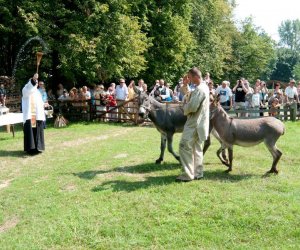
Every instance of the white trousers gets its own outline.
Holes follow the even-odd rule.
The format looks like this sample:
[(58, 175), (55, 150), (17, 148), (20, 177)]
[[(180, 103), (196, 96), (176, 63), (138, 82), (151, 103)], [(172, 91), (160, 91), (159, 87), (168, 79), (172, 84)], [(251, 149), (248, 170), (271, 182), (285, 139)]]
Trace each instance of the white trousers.
[(183, 131), (182, 137), (180, 142), (179, 149), (180, 160), (184, 171), (187, 176), (192, 180), (195, 178), (199, 177), (203, 177), (203, 142), (199, 140), (199, 137), (196, 131), (195, 132), (191, 134), (191, 131)]

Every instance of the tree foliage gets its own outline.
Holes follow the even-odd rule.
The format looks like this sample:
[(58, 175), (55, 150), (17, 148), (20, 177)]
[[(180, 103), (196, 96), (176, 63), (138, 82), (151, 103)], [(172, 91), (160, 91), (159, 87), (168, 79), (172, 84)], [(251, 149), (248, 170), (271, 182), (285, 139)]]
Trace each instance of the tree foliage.
[(272, 78), (278, 80), (284, 81), (288, 82), (290, 78), (292, 78), (298, 75), (294, 73), (298, 71), (296, 65), (300, 64), (300, 20), (299, 19), (295, 20), (287, 20), (282, 22), (278, 30), (279, 31), (280, 39), (279, 46), (277, 50), (278, 61), (277, 62), (276, 67), (272, 74)]
[[(27, 39), (37, 35), (43, 38), (48, 45), (50, 51), (42, 59), (41, 72), (51, 73), (54, 86), (62, 81), (80, 85), (86, 83), (106, 82), (119, 77), (133, 78), (142, 77), (150, 84), (157, 78), (164, 78), (172, 84), (190, 67), (199, 66), (203, 72), (209, 71), (215, 80), (233, 79), (242, 75), (251, 79), (263, 76), (267, 78), (274, 66), (275, 57), (274, 52), (274, 44), (270, 38), (253, 25), (251, 21), (246, 21), (239, 30), (235, 24), (232, 17), (233, 4), (226, 0), (172, 0), (168, 1), (144, 0), (81, 0), (69, 1), (55, 0), (51, 1), (33, 0), (0, 0), (2, 11), (0, 18), (0, 47), (2, 52), (0, 70), (1, 74), (11, 75), (18, 50)], [(42, 49), (38, 43), (32, 43), (26, 50), (22, 56), (24, 60), (19, 66), (17, 77), (21, 82), (32, 74), (35, 67), (34, 59), (36, 50)]]

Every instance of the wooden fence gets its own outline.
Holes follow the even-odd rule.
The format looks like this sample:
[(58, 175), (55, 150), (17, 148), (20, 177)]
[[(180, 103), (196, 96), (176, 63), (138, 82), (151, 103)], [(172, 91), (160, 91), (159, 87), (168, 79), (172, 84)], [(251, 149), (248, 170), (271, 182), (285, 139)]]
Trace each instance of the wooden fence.
[[(97, 104), (100, 100), (72, 101), (68, 100), (62, 101), (57, 100), (53, 101), (49, 101), (49, 104), (53, 106), (55, 115), (61, 114), (69, 120), (72, 121), (101, 121), (124, 122), (139, 124), (144, 121), (138, 116), (138, 105), (135, 99), (123, 102), (120, 106), (108, 107), (104, 110)], [(269, 116), (270, 107), (266, 107), (265, 109), (231, 109), (227, 111), (230, 116), (245, 119), (251, 119), (263, 116)], [(300, 120), (300, 110), (296, 103), (289, 105), (282, 105), (277, 111), (276, 117), (281, 120), (289, 120), (293, 121)], [(20, 112), (21, 108), (21, 96), (9, 96), (6, 101), (7, 107), (9, 107), (11, 112)], [(177, 105), (182, 105), (182, 103), (177, 103)], [(167, 106), (169, 103), (165, 103)]]

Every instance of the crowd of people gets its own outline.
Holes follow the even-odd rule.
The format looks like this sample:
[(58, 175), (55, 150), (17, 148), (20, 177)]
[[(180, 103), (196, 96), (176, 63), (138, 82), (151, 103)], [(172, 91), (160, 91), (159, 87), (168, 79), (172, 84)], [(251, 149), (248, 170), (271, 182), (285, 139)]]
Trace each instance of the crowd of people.
[[(137, 85), (132, 79), (127, 86), (125, 79), (121, 78), (118, 84), (112, 83), (106, 89), (103, 84), (99, 84), (92, 88), (85, 86), (78, 88), (73, 87), (68, 91), (62, 84), (58, 84), (56, 92), (49, 88), (47, 92), (43, 81), (38, 81), (38, 89), (41, 94), (46, 107), (49, 101), (53, 101), (57, 100), (63, 102), (67, 101), (71, 102), (74, 107), (83, 107), (87, 106), (87, 101), (90, 100), (95, 108), (95, 111), (99, 114), (114, 109), (116, 110), (116, 106), (120, 106), (121, 112), (117, 113), (125, 113), (123, 103), (134, 98), (136, 94), (134, 90), (134, 85), (139, 91), (151, 94), (157, 101), (164, 102), (182, 102), (185, 95), (195, 89), (194, 85), (190, 83), (188, 84), (184, 83), (182, 77), (173, 89), (164, 79), (156, 80), (153, 86), (149, 88), (143, 79), (138, 80)], [(219, 95), (220, 103), (226, 111), (239, 109), (256, 110), (259, 112), (244, 113), (243, 116), (259, 116), (264, 114), (261, 112), (267, 112), (272, 116), (277, 116), (279, 108), (292, 103), (299, 103), (300, 95), (300, 80), (296, 86), (296, 80), (291, 79), (287, 87), (285, 87), (278, 82), (273, 84), (272, 88), (268, 89), (265, 82), (258, 79), (252, 86), (247, 79), (242, 78), (237, 81), (232, 88), (230, 82), (225, 80), (219, 85), (214, 83), (208, 72), (203, 79), (208, 86), (211, 94), (215, 95)], [(0, 100), (2, 105), (5, 105), (6, 92), (2, 84), (0, 87)], [(126, 107), (129, 111), (135, 108), (132, 103), (128, 103)], [(118, 120), (122, 119), (122, 114), (119, 114)], [(112, 113), (110, 116), (114, 116)]]
[[(279, 82), (275, 83), (273, 89), (268, 89), (265, 82), (257, 79), (252, 88), (248, 80), (242, 78), (236, 81), (235, 85), (231, 90), (229, 81), (223, 81), (222, 84), (215, 89), (212, 82), (209, 83), (209, 88), (211, 93), (215, 94), (220, 96), (220, 103), (225, 110), (229, 110), (233, 107), (235, 110), (239, 109), (256, 110), (261, 112), (253, 112), (250, 116), (263, 116), (263, 111), (267, 109), (270, 116), (277, 116), (279, 108), (284, 106), (288, 106), (293, 103), (299, 104), (300, 92), (300, 81), (297, 87), (295, 86), (297, 82), (293, 79), (291, 79), (287, 87), (283, 89), (280, 87), (283, 87)], [(244, 117), (245, 116), (250, 114), (244, 113)]]

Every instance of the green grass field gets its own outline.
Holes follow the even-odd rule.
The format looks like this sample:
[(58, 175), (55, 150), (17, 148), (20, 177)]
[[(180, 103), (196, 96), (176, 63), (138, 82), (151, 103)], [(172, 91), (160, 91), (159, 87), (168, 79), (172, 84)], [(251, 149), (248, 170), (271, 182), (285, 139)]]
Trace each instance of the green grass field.
[[(167, 151), (164, 164), (158, 165), (153, 164), (159, 154), (160, 136), (154, 128), (106, 124), (75, 124), (63, 129), (49, 128), (45, 130), (46, 142), (46, 152), (35, 157), (23, 155), (23, 135), (20, 129), (15, 138), (1, 130), (0, 135), (0, 249), (225, 249), (295, 249), (300, 247), (300, 168), (299, 140), (300, 122), (286, 124), (286, 133), (279, 141), (278, 145), (284, 154), (278, 166), (280, 173), (276, 176), (262, 177), (271, 165), (271, 156), (263, 144), (252, 148), (235, 147), (233, 172), (229, 174), (224, 173), (225, 167), (221, 165), (215, 154), (218, 144), (214, 141), (205, 158), (205, 176), (203, 180), (186, 183), (174, 183), (176, 176), (180, 174), (180, 166)], [(178, 142), (180, 138), (179, 133), (175, 139), (174, 147), (178, 152)]]

